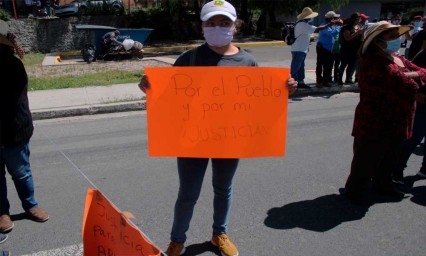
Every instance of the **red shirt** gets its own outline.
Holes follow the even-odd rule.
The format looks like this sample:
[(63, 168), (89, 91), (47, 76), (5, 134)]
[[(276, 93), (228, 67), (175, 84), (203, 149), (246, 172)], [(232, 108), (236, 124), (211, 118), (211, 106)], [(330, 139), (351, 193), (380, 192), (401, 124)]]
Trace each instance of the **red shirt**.
[[(412, 126), (415, 109), (415, 94), (419, 87), (425, 85), (426, 79), (426, 70), (415, 65), (401, 57), (405, 67), (400, 67), (393, 62), (379, 54), (372, 54), (361, 59), (359, 77), (360, 97), (360, 101), (356, 108), (352, 135), (356, 137), (385, 137), (389, 138), (402, 139), (411, 137)], [(419, 74), (420, 78), (409, 78), (402, 72), (410, 72), (415, 70)]]

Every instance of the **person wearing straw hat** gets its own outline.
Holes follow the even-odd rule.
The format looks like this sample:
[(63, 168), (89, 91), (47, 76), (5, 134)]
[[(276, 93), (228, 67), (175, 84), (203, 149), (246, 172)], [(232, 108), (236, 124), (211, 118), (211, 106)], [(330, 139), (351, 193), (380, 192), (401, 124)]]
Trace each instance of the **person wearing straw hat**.
[(27, 92), (28, 84), (27, 74), (23, 63), (14, 54), (16, 41), (14, 35), (8, 32), (7, 22), (0, 20), (0, 76), (2, 79), (0, 86), (0, 233), (8, 232), (13, 229), (14, 224), (10, 216), (10, 204), (7, 197), (6, 174), (6, 169), (12, 178), (23, 208), (28, 218), (38, 222), (44, 222), (48, 220), (49, 216), (47, 212), (39, 207), (34, 195), (34, 183), (29, 161), (30, 152), (29, 147), (29, 142), (34, 130), (31, 113), (29, 108)]
[[(178, 157), (177, 162), (177, 170), (179, 178), (179, 189), (175, 205), (173, 223), (170, 238), (170, 242), (166, 251), (167, 256), (178, 256), (185, 253), (186, 232), (188, 231), (195, 207), (202, 187), (203, 181), (209, 162), (211, 162), (212, 170), (212, 182), (214, 195), (213, 204), (213, 220), (211, 244), (217, 248), (222, 256), (239, 256), (238, 248), (231, 240), (227, 233), (233, 194), (233, 181), (240, 159), (208, 158)], [(209, 1), (202, 7), (200, 16), (205, 43), (180, 55), (175, 62), (173, 66), (257, 66), (257, 62), (253, 56), (236, 46), (232, 42), (233, 36), (236, 32), (237, 16), (235, 8), (229, 2), (222, 0)], [(297, 89), (297, 82), (291, 77), (288, 81), (283, 81), (283, 85), (289, 90), (290, 95)], [(140, 89), (145, 92), (151, 88), (148, 77), (144, 75), (139, 84)]]
[(400, 47), (399, 37), (409, 31), (412, 27), (394, 25), (386, 21), (380, 21), (370, 26), (367, 30), (359, 52), (360, 62), (359, 84), (360, 90), (360, 101), (356, 107), (352, 135), (354, 137), (353, 156), (350, 173), (345, 185), (345, 194), (351, 199), (360, 199), (366, 191), (370, 183), (372, 183), (372, 190), (381, 195), (400, 199), (405, 195), (392, 186), (391, 175), (398, 162), (398, 159), (403, 141), (411, 136), (411, 130), (415, 106), (415, 95), (419, 87), (426, 83), (426, 70), (415, 65), (404, 58), (394, 54)]
[(298, 20), (295, 25), (294, 32), (296, 40), (291, 46), (292, 60), (290, 69), (291, 75), (298, 83), (298, 88), (310, 89), (310, 87), (306, 85), (304, 81), (305, 77), (305, 61), (307, 53), (309, 49), (310, 39), (312, 33), (316, 33), (329, 27), (336, 23), (332, 20), (328, 23), (324, 25), (317, 27), (309, 24), (314, 18), (318, 16), (318, 13), (313, 11), (310, 7), (305, 7), (302, 11), (297, 17)]
[(333, 53), (333, 49), (338, 38), (342, 22), (339, 18), (340, 18), (340, 14), (336, 14), (334, 11), (330, 11), (325, 14), (325, 18), (324, 25), (330, 23), (333, 19), (333, 21), (337, 21), (334, 26), (329, 27), (319, 32), (318, 37), (316, 48), (317, 55), (316, 70), (316, 88), (327, 87), (332, 87), (332, 74), (333, 66), (335, 59), (335, 54)]

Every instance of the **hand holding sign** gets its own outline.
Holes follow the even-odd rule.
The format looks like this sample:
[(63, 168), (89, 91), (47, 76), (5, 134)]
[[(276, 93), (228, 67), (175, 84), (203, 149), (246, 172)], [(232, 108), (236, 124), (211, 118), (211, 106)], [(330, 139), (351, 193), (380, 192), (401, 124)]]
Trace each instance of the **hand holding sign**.
[(113, 205), (107, 199), (99, 190), (89, 189), (87, 193), (83, 224), (83, 233), (84, 255), (91, 256), (111, 256), (121, 255), (160, 256), (162, 251), (149, 241), (133, 224), (129, 222), (128, 218)]
[[(149, 152), (150, 156), (210, 157), (219, 158), (232, 158), (270, 156), (284, 156), (287, 111), (288, 91), (284, 86), (289, 76), (289, 70), (285, 68), (235, 67), (174, 67), (172, 68), (146, 68), (145, 72), (149, 78), (152, 87), (147, 91)], [(290, 80), (290, 88), (296, 87), (296, 82)]]

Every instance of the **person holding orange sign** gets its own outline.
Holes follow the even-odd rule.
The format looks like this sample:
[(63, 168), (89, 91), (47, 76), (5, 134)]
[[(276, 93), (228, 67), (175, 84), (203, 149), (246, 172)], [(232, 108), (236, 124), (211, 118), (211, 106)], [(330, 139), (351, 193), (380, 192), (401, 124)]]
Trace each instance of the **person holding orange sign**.
[[(237, 17), (235, 8), (228, 1), (217, 0), (206, 3), (201, 10), (201, 15), (203, 33), (206, 43), (194, 49), (185, 52), (175, 61), (174, 66), (258, 66), (254, 57), (231, 43), (233, 37), (237, 30)], [(167, 256), (177, 256), (185, 253), (186, 233), (189, 227), (195, 205), (199, 197), (209, 158), (198, 158), (178, 157), (177, 163), (180, 185), (178, 196), (174, 211), (174, 219), (171, 234), (171, 241), (166, 251)], [(240, 159), (212, 158), (214, 200), (213, 229), (211, 243), (218, 248), (223, 256), (235, 256), (239, 254), (237, 248), (230, 240), (227, 234), (227, 229), (232, 201), (233, 179)], [(290, 95), (297, 89), (297, 82), (291, 77), (287, 82), (286, 86)], [(144, 92), (150, 88), (148, 77), (144, 75), (139, 84), (139, 88)]]

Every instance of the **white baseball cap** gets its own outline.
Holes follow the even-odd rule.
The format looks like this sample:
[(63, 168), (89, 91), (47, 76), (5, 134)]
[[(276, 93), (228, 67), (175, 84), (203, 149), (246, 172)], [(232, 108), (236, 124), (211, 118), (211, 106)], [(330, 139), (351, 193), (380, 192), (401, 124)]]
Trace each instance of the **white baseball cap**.
[(339, 18), (340, 16), (340, 14), (336, 14), (334, 11), (330, 11), (325, 14), (325, 18)]
[(206, 21), (212, 17), (215, 16), (219, 15), (223, 15), (227, 17), (234, 22), (236, 21), (237, 17), (236, 10), (233, 5), (226, 1), (222, 0), (215, 0), (207, 3), (203, 6), (201, 12), (200, 17), (202, 21)]

